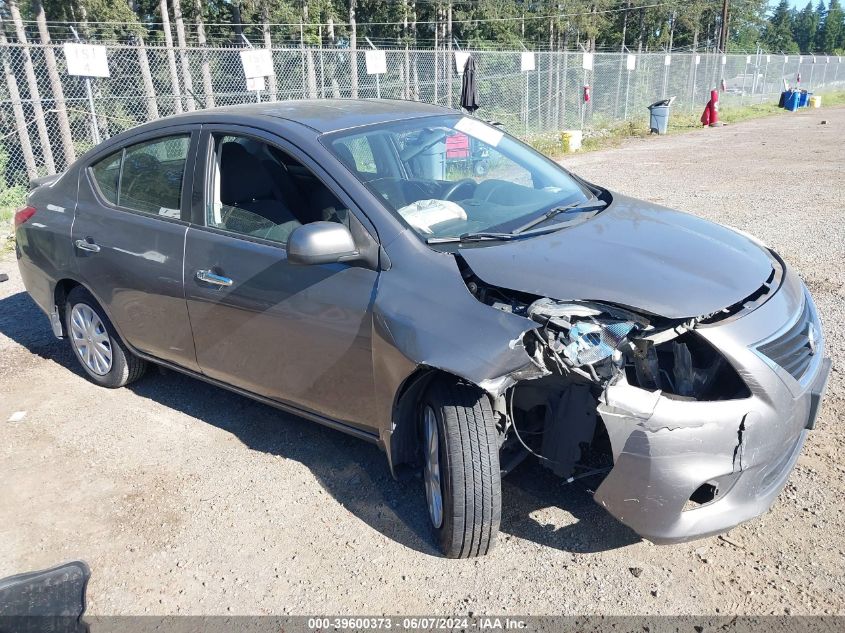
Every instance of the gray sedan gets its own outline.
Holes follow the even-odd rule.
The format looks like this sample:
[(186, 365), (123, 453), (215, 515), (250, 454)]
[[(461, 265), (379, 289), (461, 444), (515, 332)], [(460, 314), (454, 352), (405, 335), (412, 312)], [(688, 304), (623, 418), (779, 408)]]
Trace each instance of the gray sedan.
[(603, 189), (572, 174), (494, 126), (440, 107), (400, 101), (322, 100), (249, 105), (188, 113), (131, 129), (92, 149), (60, 175), (35, 181), (26, 206), (16, 214), (16, 253), (27, 290), (50, 319), (55, 336), (67, 338), (88, 378), (105, 387), (120, 387), (141, 377), (149, 363), (170, 367), (380, 445), (395, 477), (421, 477), (433, 534), (447, 557), (481, 556), (493, 547), (501, 517), (501, 477), (530, 455), (564, 479), (589, 477), (597, 502), (644, 537), (656, 542), (682, 541), (717, 533), (766, 512), (784, 485), (817, 415), (830, 370), (817, 310), (801, 278), (776, 253), (748, 234)]

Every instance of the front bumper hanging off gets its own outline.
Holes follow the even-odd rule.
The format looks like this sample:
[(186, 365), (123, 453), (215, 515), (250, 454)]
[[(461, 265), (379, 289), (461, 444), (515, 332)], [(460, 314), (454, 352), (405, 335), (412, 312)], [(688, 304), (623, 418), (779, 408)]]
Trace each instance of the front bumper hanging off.
[[(648, 540), (659, 543), (686, 541), (722, 532), (766, 512), (779, 494), (797, 460), (809, 429), (813, 428), (832, 365), (820, 341), (808, 369), (798, 380), (757, 351), (760, 333), (776, 331), (803, 308), (803, 301), (810, 302), (813, 320), (818, 318), (808, 293), (793, 272), (771, 300), (738, 320), (699, 329), (699, 333), (724, 354), (747, 383), (752, 395), (745, 399), (704, 402), (674, 399), (659, 392), (646, 391), (622, 381), (607, 387), (598, 408), (610, 439), (615, 465), (595, 493), (595, 500), (617, 518)], [(703, 485), (711, 491), (712, 499), (700, 505), (689, 501)]]

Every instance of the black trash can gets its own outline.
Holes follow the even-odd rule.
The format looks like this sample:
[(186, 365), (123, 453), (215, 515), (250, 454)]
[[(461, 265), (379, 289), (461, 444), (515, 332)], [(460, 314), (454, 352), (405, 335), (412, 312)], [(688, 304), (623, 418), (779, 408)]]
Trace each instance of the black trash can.
[(669, 117), (669, 112), (672, 102), (676, 98), (674, 97), (668, 99), (664, 99), (647, 106), (650, 113), (650, 129), (651, 133), (664, 134), (667, 132)]

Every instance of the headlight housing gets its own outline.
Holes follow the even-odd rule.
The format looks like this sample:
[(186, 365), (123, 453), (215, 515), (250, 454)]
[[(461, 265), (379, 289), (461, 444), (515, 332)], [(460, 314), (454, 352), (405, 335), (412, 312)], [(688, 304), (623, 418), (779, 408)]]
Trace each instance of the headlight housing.
[(545, 298), (533, 302), (525, 311), (529, 317), (543, 326), (539, 334), (541, 339), (555, 359), (564, 368), (586, 370), (593, 378), (610, 375), (614, 365), (620, 365), (622, 358), (621, 350), (632, 333), (647, 326), (648, 322), (637, 315), (615, 307), (589, 303), (560, 302)]
[(594, 303), (562, 302), (544, 298), (530, 304), (525, 312), (531, 319), (541, 324), (536, 333), (546, 366), (556, 366), (562, 374), (575, 374), (602, 384), (623, 370), (630, 384), (651, 391), (659, 391), (682, 398), (701, 400), (724, 400), (748, 397), (751, 392), (725, 357), (694, 331), (694, 323), (660, 322), (654, 324), (644, 317), (615, 306)]

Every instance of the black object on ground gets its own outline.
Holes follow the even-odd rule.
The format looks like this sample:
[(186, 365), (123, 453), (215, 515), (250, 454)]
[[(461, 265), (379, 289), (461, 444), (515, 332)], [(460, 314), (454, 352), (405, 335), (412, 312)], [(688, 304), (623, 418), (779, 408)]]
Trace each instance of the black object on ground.
[(81, 561), (75, 561), (45, 570), (19, 574), (0, 580), (0, 632), (11, 631), (22, 633), (48, 630), (78, 633), (88, 632), (88, 627), (81, 619), (86, 608), (85, 593), (90, 574), (89, 566)]

